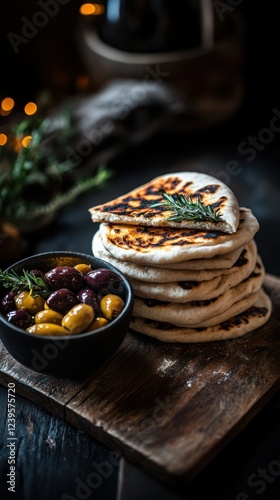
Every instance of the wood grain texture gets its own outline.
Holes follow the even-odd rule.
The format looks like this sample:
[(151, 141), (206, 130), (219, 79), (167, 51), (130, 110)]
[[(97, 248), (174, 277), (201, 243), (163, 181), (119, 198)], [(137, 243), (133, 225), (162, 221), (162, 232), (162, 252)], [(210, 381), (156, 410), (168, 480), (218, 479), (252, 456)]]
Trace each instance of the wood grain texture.
[[(2, 438), (0, 442), (0, 471), (1, 475), (0, 488), (0, 500), (50, 500), (75, 499), (80, 498), (77, 494), (79, 484), (87, 484), (88, 477), (92, 473), (98, 474), (98, 465), (107, 464), (106, 477), (96, 475), (97, 481), (93, 488), (85, 491), (88, 500), (115, 500), (115, 491), (118, 479), (118, 468), (115, 464), (110, 467), (110, 459), (113, 452), (106, 449), (103, 445), (92, 440), (83, 432), (69, 425), (65, 421), (58, 419), (52, 414), (43, 410), (35, 404), (16, 394), (16, 482), (15, 493), (7, 491), (6, 475), (9, 471), (8, 457), (10, 452), (7, 446), (8, 428), (7, 413), (3, 411), (0, 423), (0, 434)], [(1, 387), (0, 394), (0, 408), (7, 408), (7, 390)]]
[(35, 373), (15, 362), (1, 345), (1, 356), (0, 382), (5, 385), (10, 381), (16, 381), (16, 391), (115, 450), (120, 450), (124, 456), (145, 468), (158, 477), (170, 483), (189, 481), (199, 473), (251, 419), (280, 386), (280, 279), (272, 276), (267, 276), (265, 284), (274, 304), (272, 317), (263, 327), (239, 339), (202, 344), (164, 344), (152, 339), (130, 332), (116, 354), (107, 362), (84, 378), (74, 380), (56, 378)]

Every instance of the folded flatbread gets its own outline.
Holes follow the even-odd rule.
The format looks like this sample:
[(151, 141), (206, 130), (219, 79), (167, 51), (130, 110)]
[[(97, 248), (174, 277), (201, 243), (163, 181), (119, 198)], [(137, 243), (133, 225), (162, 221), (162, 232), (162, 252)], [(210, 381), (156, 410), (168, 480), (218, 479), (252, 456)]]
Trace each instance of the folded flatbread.
[(133, 317), (130, 326), (135, 331), (144, 334), (164, 342), (198, 343), (203, 342), (208, 342), (236, 338), (244, 335), (264, 325), (268, 320), (271, 314), (272, 306), (269, 296), (261, 288), (258, 293), (254, 294), (255, 300), (252, 305), (250, 305), (242, 312), (225, 321), (220, 322), (215, 325), (207, 327), (177, 327), (167, 322), (155, 321), (138, 317)]
[(225, 254), (245, 245), (252, 240), (259, 228), (259, 224), (256, 218), (248, 208), (241, 208), (239, 226), (234, 234), (228, 234), (218, 231), (208, 231), (196, 229), (182, 229), (126, 225), (102, 223), (100, 225), (100, 234), (103, 245), (113, 256), (119, 260), (135, 262), (135, 263), (152, 265), (157, 264), (166, 264), (184, 261), (194, 259), (209, 258), (221, 254)]
[[(115, 224), (127, 224), (158, 227), (189, 228), (222, 231), (228, 233), (235, 233), (238, 227), (239, 221), (239, 207), (238, 202), (234, 194), (230, 188), (219, 180), (207, 174), (195, 172), (179, 172), (162, 175), (153, 179), (149, 182), (109, 202), (90, 208), (89, 211), (93, 222), (107, 222)], [(169, 220), (170, 216), (173, 215), (173, 211), (162, 206), (152, 207), (152, 205), (163, 200), (160, 190), (164, 190), (171, 195), (182, 194), (187, 197), (192, 196), (194, 200), (199, 199), (205, 205), (210, 205), (214, 210), (218, 210), (221, 217), (219, 221), (198, 221), (190, 220), (186, 218), (178, 222)]]

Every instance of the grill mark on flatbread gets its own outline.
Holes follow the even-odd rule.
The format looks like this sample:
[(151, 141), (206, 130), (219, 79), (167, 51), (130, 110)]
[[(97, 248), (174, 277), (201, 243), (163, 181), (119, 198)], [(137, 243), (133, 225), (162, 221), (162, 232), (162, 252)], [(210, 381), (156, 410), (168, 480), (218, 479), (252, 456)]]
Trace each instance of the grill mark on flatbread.
[[(118, 224), (126, 224), (164, 227), (185, 228), (183, 227), (211, 230), (217, 230), (232, 234), (236, 231), (239, 221), (239, 212), (238, 201), (230, 188), (226, 185), (213, 177), (206, 174), (191, 172), (179, 172), (160, 176), (122, 196), (101, 205), (98, 205), (89, 209), (93, 222), (104, 222)], [(171, 195), (180, 194), (200, 200), (203, 204), (219, 210), (221, 218), (217, 221), (199, 221), (189, 220), (186, 218), (180, 221), (169, 220), (170, 216), (173, 215), (173, 210), (165, 206), (151, 206), (157, 203), (163, 201), (161, 190), (164, 190)]]
[(266, 316), (268, 312), (268, 308), (266, 307), (259, 307), (253, 306), (245, 311), (245, 312), (238, 315), (224, 322), (219, 325), (218, 324), (218, 329), (228, 331), (234, 327), (239, 325), (243, 322), (247, 324), (249, 324), (251, 318), (257, 317), (261, 317)]
[[(235, 263), (234, 263), (233, 267), (237, 267), (241, 268), (247, 264), (248, 260), (246, 256), (246, 249), (244, 249), (241, 253), (241, 254)], [(259, 263), (257, 263), (257, 267), (261, 267)]]
[(241, 208), (240, 212), (243, 216), (245, 222), (240, 224), (235, 234), (231, 235), (217, 231), (204, 231), (197, 229), (183, 229), (139, 226), (131, 225), (110, 224), (104, 223), (100, 224), (100, 233), (103, 245), (113, 256), (120, 260), (152, 265), (157, 264), (181, 262), (187, 260), (213, 257), (220, 254), (228, 253), (247, 244), (255, 235), (259, 228), (259, 223), (252, 213), (250, 209)]
[(224, 196), (222, 196), (218, 201), (210, 205), (214, 210), (219, 209), (223, 209), (226, 204), (227, 200), (228, 199)]
[(209, 306), (214, 303), (218, 298), (219, 297), (215, 297), (207, 300), (203, 300), (191, 301), (191, 305), (194, 307), (202, 307)]
[(181, 281), (177, 282), (178, 286), (185, 290), (190, 290), (199, 285), (200, 282), (194, 281)]
[[(138, 297), (137, 296), (134, 298), (142, 300), (144, 304), (148, 307), (152, 307), (168, 305), (170, 304), (170, 302), (161, 300), (144, 298)], [(191, 305), (194, 307), (203, 307), (208, 306), (213, 303), (217, 300), (217, 297), (207, 300), (191, 301)]]
[(205, 187), (200, 189), (196, 191), (196, 194), (205, 193), (209, 194), (213, 194), (216, 193), (217, 190), (219, 190), (219, 185), (215, 184), (211, 184), (206, 186)]
[(136, 332), (141, 333), (165, 342), (195, 343), (217, 341), (219, 340), (232, 339), (243, 336), (248, 333), (252, 332), (267, 322), (270, 316), (272, 308), (272, 304), (270, 299), (263, 289), (260, 289), (253, 304), (251, 305), (241, 313), (233, 317), (228, 320), (209, 327), (177, 327), (167, 322), (155, 321), (148, 319), (133, 317), (130, 326)]
[(167, 302), (162, 301), (155, 299), (143, 299), (144, 304), (148, 307), (155, 307), (159, 305), (166, 305), (169, 303)]
[(256, 277), (260, 276), (261, 273), (253, 272), (251, 273), (251, 277)]
[(210, 259), (199, 259), (175, 264), (155, 265), (151, 266), (127, 261), (123, 261), (116, 258), (106, 250), (102, 242), (99, 231), (97, 231), (92, 238), (92, 249), (93, 255), (111, 263), (129, 278), (133, 278), (145, 281), (156, 282), (169, 282), (189, 280), (194, 281), (201, 281), (211, 279), (222, 274), (232, 273), (234, 270), (234, 264), (236, 264), (242, 252), (245, 252), (246, 258), (254, 259), (257, 251), (255, 243), (253, 239), (249, 244), (226, 255), (213, 257)]

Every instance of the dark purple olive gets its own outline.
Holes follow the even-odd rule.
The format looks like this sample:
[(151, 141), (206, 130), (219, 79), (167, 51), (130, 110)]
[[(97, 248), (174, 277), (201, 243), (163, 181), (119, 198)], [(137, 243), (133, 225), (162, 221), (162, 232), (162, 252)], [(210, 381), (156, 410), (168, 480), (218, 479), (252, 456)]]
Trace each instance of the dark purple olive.
[(100, 314), (100, 310), (98, 298), (96, 293), (92, 290), (88, 288), (84, 289), (82, 289), (78, 294), (77, 296), (80, 303), (82, 303), (92, 306), (96, 314)]
[(58, 290), (62, 288), (66, 288), (74, 292), (78, 292), (82, 288), (84, 287), (84, 277), (82, 273), (73, 267), (67, 266), (60, 266), (55, 268), (54, 268), (49, 271), (45, 274), (45, 280), (53, 289)]
[(60, 313), (65, 314), (75, 305), (79, 302), (76, 296), (73, 292), (66, 288), (62, 288), (57, 290), (50, 294), (46, 301), (47, 306), (51, 309)]
[(9, 312), (15, 309), (15, 305), (14, 298), (17, 294), (17, 292), (13, 291), (9, 291), (3, 298), (1, 304), (1, 310), (2, 314), (6, 315)]
[(85, 276), (85, 280), (88, 286), (97, 293), (102, 295), (103, 294), (113, 293), (114, 294), (121, 295), (123, 290), (123, 282), (120, 276), (115, 273), (114, 272), (104, 268), (100, 268), (88, 272)]
[(33, 320), (32, 319), (32, 315), (25, 309), (21, 309), (17, 310), (9, 311), (6, 317), (8, 321), (9, 322), (21, 328), (25, 329), (32, 325)]

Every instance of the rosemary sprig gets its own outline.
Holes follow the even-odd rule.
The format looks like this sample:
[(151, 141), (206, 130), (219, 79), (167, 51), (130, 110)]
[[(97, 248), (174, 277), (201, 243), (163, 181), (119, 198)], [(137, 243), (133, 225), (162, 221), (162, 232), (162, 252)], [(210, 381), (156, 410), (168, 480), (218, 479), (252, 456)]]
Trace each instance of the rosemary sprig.
[(196, 197), (191, 195), (187, 197), (183, 194), (176, 194), (172, 195), (168, 193), (163, 189), (159, 191), (162, 195), (165, 200), (152, 204), (151, 207), (164, 207), (168, 210), (173, 210), (174, 214), (173, 214), (167, 219), (170, 221), (174, 221), (179, 222), (185, 219), (197, 222), (204, 221), (208, 221), (217, 222), (222, 220), (218, 209), (214, 209), (211, 205), (204, 205), (201, 201), (199, 196)]
[(103, 165), (101, 165), (97, 170), (94, 176), (83, 179), (77, 182), (77, 184), (64, 193), (59, 193), (54, 197), (47, 203), (45, 205), (31, 206), (28, 212), (24, 213), (24, 208), (21, 208), (21, 212), (22, 218), (24, 215), (27, 222), (31, 222), (43, 216), (51, 215), (60, 209), (69, 204), (75, 201), (76, 198), (81, 194), (93, 188), (102, 188), (110, 177), (112, 176), (112, 172), (108, 168)]
[(13, 270), (9, 271), (2, 271), (0, 268), (0, 281), (5, 288), (9, 288), (13, 291), (19, 293), (23, 291), (29, 291), (30, 295), (35, 296), (39, 294), (42, 296), (47, 296), (51, 290), (41, 277), (36, 277), (33, 273), (26, 270), (22, 270), (23, 274), (22, 276), (17, 273)]

